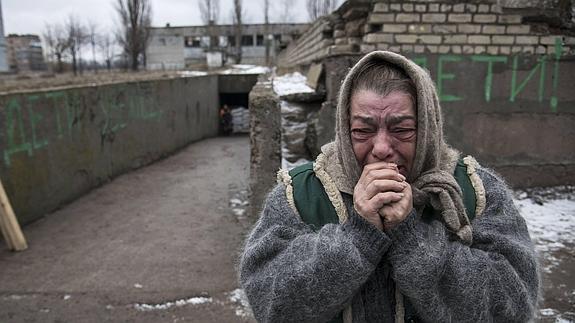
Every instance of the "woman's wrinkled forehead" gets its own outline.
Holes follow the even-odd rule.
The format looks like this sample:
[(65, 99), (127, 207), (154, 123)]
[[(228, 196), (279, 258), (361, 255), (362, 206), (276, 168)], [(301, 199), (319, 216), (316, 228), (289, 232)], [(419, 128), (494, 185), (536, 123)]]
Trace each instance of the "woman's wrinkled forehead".
[(363, 65), (351, 75), (351, 86), (349, 96), (350, 102), (353, 95), (358, 92), (364, 90), (376, 93), (384, 97), (393, 92), (397, 92), (408, 93), (415, 107), (417, 104), (417, 92), (415, 84), (405, 72), (397, 66), (389, 63), (382, 60), (378, 61), (373, 60), (367, 62)]

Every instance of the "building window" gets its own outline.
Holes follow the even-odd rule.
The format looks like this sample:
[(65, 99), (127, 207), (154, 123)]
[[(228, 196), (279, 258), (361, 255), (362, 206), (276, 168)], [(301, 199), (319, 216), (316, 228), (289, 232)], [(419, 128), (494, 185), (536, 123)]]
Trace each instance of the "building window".
[(264, 37), (265, 36), (257, 34), (259, 35), (256, 36), (256, 46), (263, 46), (264, 44)]
[(228, 41), (228, 37), (224, 36), (219, 36), (219, 46), (222, 47), (227, 47), (229, 45)]
[(201, 39), (198, 37), (185, 37), (185, 47), (193, 47), (197, 48), (201, 47)]
[(254, 44), (253, 40), (253, 36), (251, 35), (243, 35), (241, 45), (244, 46), (253, 46)]
[[(210, 37), (208, 36), (204, 36), (200, 38), (200, 46), (198, 47), (210, 47), (211, 43)], [(216, 45), (215, 43), (214, 45)]]
[(234, 47), (235, 47), (236, 42), (235, 41), (235, 36), (227, 36), (227, 38), (229, 46)]
[(164, 38), (160, 38), (159, 41), (160, 45), (162, 46), (166, 46), (166, 40)]

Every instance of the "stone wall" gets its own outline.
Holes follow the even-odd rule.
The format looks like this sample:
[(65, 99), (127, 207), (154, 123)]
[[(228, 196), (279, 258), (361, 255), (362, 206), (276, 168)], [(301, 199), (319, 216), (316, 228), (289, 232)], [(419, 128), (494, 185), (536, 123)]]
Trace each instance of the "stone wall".
[(197, 77), (115, 84), (90, 87), (67, 88), (61, 90), (30, 92), (0, 95), (0, 176), (17, 216), (22, 223), (27, 223), (78, 197), (93, 188), (124, 172), (142, 166), (169, 154), (193, 141), (217, 135), (218, 129), (218, 76), (203, 76)]
[(563, 56), (575, 56), (575, 32), (566, 30), (549, 23), (549, 19), (540, 18), (541, 12), (532, 8), (506, 8), (492, 1), (475, 1), (471, 3), (456, 3), (452, 1), (382, 1), (348, 0), (334, 13), (317, 21), (298, 41), (290, 45), (280, 59), (281, 67), (307, 66), (330, 56), (345, 54), (363, 54), (375, 50), (389, 50), (405, 54), (414, 53), (419, 54), (510, 55), (519, 53), (543, 55), (556, 53), (556, 40), (561, 42)]
[(333, 35), (333, 27), (329, 17), (322, 17), (314, 22), (310, 28), (295, 42), (290, 45), (287, 50), (283, 51), (280, 55), (278, 59), (280, 66), (287, 67), (311, 63), (311, 61), (320, 59), (328, 55), (330, 46), (334, 44)]
[(555, 41), (559, 38), (563, 46), (563, 55), (574, 55), (575, 38), (557, 32), (542, 24), (533, 24), (523, 23), (524, 16), (517, 14), (507, 14), (499, 4), (483, 3), (454, 4), (448, 3), (387, 3), (381, 2), (375, 4), (367, 20), (366, 31), (363, 41), (362, 52), (382, 49), (406, 53), (474, 54), (507, 55), (518, 53), (535, 54), (555, 54)]

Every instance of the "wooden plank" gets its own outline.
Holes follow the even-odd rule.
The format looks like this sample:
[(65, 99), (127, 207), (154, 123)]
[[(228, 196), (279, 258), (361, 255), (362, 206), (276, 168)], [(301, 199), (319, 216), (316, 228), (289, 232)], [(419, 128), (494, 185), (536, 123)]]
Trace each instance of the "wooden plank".
[(6, 217), (2, 214), (4, 214), (3, 210), (0, 209), (0, 231), (5, 239), (6, 244), (9, 250), (14, 250), (14, 246), (10, 237), (9, 239), (9, 234), (7, 230), (6, 229), (8, 226), (6, 222), (7, 217)]
[(15, 251), (21, 251), (27, 249), (27, 244), (18, 222), (12, 208), (7, 196), (1, 180), (0, 181), (0, 228), (7, 244), (8, 248)]

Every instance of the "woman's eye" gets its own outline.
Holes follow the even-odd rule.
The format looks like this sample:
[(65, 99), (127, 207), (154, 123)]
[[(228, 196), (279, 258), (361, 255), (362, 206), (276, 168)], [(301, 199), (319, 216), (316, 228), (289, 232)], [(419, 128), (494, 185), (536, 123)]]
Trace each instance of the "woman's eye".
[(363, 133), (372, 133), (375, 131), (369, 128), (361, 128), (363, 129), (358, 129), (358, 132)]
[(395, 135), (401, 139), (409, 139), (413, 136), (415, 135), (415, 129), (413, 128), (397, 128), (392, 131)]
[(391, 130), (393, 131), (391, 132), (406, 132), (415, 131), (415, 128), (396, 128)]
[(373, 131), (371, 129), (365, 128), (358, 128), (356, 129), (352, 129), (352, 135), (356, 137), (366, 137), (370, 135)]

